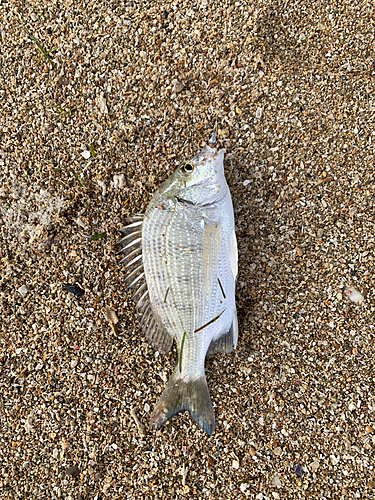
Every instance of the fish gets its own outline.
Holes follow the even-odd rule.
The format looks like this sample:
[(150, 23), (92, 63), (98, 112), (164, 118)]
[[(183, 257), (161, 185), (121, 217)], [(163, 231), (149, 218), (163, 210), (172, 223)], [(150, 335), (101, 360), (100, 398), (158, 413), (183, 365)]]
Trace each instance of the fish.
[(176, 341), (178, 355), (177, 364), (164, 390), (151, 415), (150, 426), (157, 429), (179, 412), (187, 410), (193, 420), (206, 434), (211, 435), (215, 429), (215, 419), (205, 374), (205, 356), (221, 352), (229, 353), (236, 347), (238, 336), (238, 325), (235, 298), (235, 288), (238, 265), (238, 256), (233, 207), (229, 188), (224, 175), (224, 150), (216, 149), (217, 133), (215, 129), (200, 152), (180, 165), (155, 192), (144, 213), (134, 215), (128, 219), (128, 224), (120, 231), (125, 235), (118, 243), (122, 245), (121, 253), (126, 255), (121, 261), (129, 271), (126, 279), (130, 289), (135, 290), (133, 297), (140, 315), (140, 326), (148, 342), (162, 354), (166, 354)]

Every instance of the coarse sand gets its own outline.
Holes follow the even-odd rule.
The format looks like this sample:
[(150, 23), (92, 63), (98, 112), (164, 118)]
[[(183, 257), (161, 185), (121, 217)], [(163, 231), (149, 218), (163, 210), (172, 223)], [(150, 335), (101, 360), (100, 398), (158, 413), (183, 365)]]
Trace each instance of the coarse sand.
[[(372, 1), (283, 0), (229, 1), (66, 1), (16, 0), (0, 3), (0, 307), (0, 499), (144, 500), (148, 499), (371, 499), (375, 493), (374, 456), (375, 440), (374, 147), (374, 12)], [(229, 355), (220, 354), (207, 359), (206, 372), (216, 418), (216, 431), (210, 438), (200, 431), (185, 411), (157, 431), (149, 428), (150, 415), (176, 362), (176, 348), (164, 358), (150, 348), (140, 333), (135, 309), (114, 247), (127, 216), (143, 212), (153, 192), (181, 161), (198, 152), (217, 120), (220, 146), (226, 149), (225, 169), (233, 200), (239, 251), (237, 298), (240, 331), (237, 349)]]

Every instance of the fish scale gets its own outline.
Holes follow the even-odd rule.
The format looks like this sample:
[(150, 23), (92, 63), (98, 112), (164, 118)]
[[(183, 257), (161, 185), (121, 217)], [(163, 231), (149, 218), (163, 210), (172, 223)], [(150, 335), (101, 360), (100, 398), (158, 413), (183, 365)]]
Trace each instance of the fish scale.
[[(136, 288), (137, 306), (141, 314), (140, 325), (151, 345), (163, 353), (169, 350), (174, 339), (177, 345), (178, 357), (177, 364), (151, 416), (151, 425), (157, 428), (179, 411), (188, 410), (194, 421), (209, 435), (214, 431), (215, 421), (205, 375), (204, 365), (206, 356), (218, 352), (230, 352), (236, 345), (238, 333), (235, 299), (235, 282), (237, 274), (237, 250), (232, 202), (224, 174), (223, 161), (224, 153), (215, 149), (216, 136), (212, 135), (208, 145), (174, 172), (156, 191), (147, 208), (144, 216), (133, 216), (130, 225), (122, 231), (128, 235), (119, 242), (125, 246), (120, 252), (125, 253), (124, 263), (129, 269), (129, 285)], [(141, 245), (138, 237), (141, 230)]]

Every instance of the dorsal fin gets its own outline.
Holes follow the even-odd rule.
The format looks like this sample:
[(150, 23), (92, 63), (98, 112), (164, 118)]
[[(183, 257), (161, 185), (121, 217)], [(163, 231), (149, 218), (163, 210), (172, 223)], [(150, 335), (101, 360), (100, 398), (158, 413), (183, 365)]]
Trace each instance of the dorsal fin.
[(138, 214), (127, 219), (129, 224), (120, 230), (125, 236), (116, 243), (123, 246), (117, 254), (124, 254), (124, 258), (119, 262), (125, 264), (129, 271), (125, 280), (129, 284), (129, 288), (134, 288), (133, 301), (136, 296), (138, 301), (136, 306), (140, 313), (140, 326), (145, 335), (146, 339), (151, 346), (162, 354), (166, 354), (170, 350), (173, 340), (163, 326), (160, 319), (156, 315), (153, 310), (148, 296), (147, 287), (143, 266), (142, 257), (142, 231), (143, 215)]

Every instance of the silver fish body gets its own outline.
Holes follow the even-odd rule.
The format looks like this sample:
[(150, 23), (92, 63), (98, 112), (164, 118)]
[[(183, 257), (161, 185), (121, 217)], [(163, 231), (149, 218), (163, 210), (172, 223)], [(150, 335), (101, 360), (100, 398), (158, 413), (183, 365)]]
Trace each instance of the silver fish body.
[(206, 145), (203, 150), (177, 170), (158, 189), (149, 203), (144, 216), (132, 220), (123, 242), (127, 255), (124, 260), (129, 267), (136, 265), (138, 270), (131, 273), (139, 286), (137, 306), (142, 314), (141, 325), (150, 343), (162, 352), (168, 352), (174, 338), (178, 349), (178, 360), (177, 365), (151, 417), (151, 425), (159, 427), (179, 411), (186, 409), (205, 432), (212, 435), (215, 427), (215, 421), (205, 376), (204, 364), (206, 355), (223, 351), (230, 352), (236, 345), (238, 333), (235, 299), (235, 283), (237, 272), (237, 250), (232, 202), (228, 186), (225, 179), (223, 164), (224, 153)]

